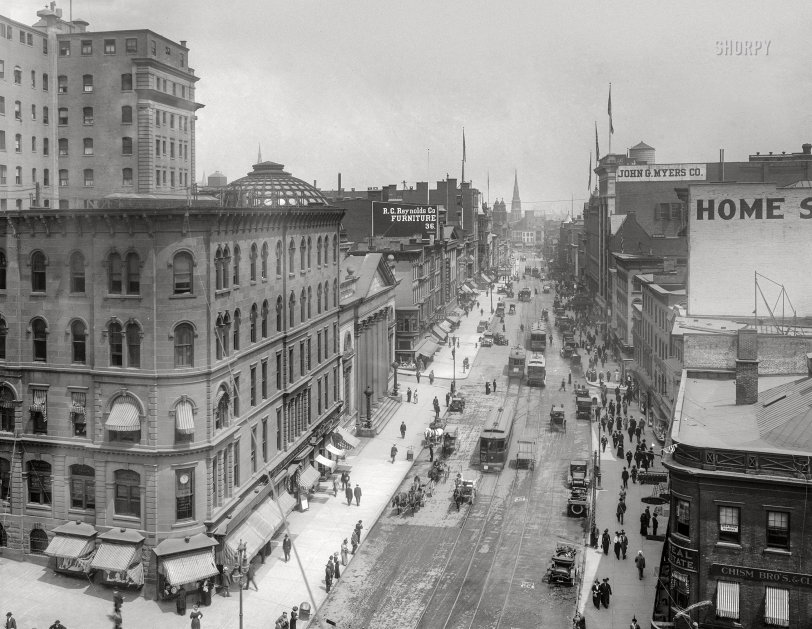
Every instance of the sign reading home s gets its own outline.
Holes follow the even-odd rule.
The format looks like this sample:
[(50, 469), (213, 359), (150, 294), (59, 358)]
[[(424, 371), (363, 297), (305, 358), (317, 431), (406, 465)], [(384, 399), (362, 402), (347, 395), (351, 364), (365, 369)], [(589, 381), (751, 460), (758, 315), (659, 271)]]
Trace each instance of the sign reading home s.
[[(812, 315), (812, 293), (809, 289), (809, 270), (812, 266), (812, 188), (779, 188), (771, 184), (755, 183), (691, 185), (689, 189), (689, 260), (688, 303), (690, 315), (753, 316), (754, 310), (760, 316), (769, 317), (767, 303), (773, 309), (783, 286), (798, 316)], [(756, 291), (756, 273), (769, 279), (761, 280)], [(788, 317), (794, 314), (788, 310), (782, 313)]]
[(418, 235), (422, 237), (436, 236), (437, 224), (437, 205), (424, 205), (394, 202), (372, 202), (372, 230), (374, 236), (385, 237), (410, 237)]
[(664, 181), (706, 180), (707, 174), (706, 164), (644, 164), (640, 165), (621, 166), (616, 170), (616, 182), (641, 182)]

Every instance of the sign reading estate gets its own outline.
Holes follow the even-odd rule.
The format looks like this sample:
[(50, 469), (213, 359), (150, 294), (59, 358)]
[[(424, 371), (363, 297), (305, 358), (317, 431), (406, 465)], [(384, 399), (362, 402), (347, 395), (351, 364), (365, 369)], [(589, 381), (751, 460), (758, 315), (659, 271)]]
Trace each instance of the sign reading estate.
[(643, 165), (621, 166), (617, 168), (616, 177), (616, 182), (641, 182), (664, 181), (706, 180), (707, 176), (706, 164), (641, 164)]
[(374, 236), (385, 237), (409, 237), (417, 235), (425, 237), (436, 235), (437, 223), (437, 206), (392, 202), (372, 202), (372, 230)]
[(671, 565), (684, 570), (695, 572), (698, 570), (698, 550), (684, 548), (675, 544), (672, 540), (669, 540), (668, 547), (668, 558)]

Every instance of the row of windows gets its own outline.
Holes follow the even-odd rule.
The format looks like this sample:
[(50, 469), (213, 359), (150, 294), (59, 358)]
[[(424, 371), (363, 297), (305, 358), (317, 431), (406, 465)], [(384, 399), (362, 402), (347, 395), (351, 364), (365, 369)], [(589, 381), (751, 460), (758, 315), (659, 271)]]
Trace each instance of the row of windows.
[[(113, 55), (117, 54), (119, 44), (116, 38), (104, 38), (102, 44), (102, 51), (104, 55)], [(73, 48), (73, 41), (69, 40), (59, 40), (59, 56), (65, 57), (71, 56)], [(138, 54), (138, 42), (137, 38), (125, 38), (125, 47), (124, 49), (126, 54)], [(80, 40), (79, 45), (80, 55), (93, 55), (93, 40)], [(158, 56), (158, 43), (154, 40), (150, 40), (150, 52), (152, 56)], [(185, 67), (185, 53), (178, 53), (179, 67)], [(169, 58), (172, 54), (172, 50), (170, 46), (164, 46), (164, 54)]]
[[(155, 157), (168, 157), (173, 160), (176, 156), (176, 145), (175, 141), (170, 139), (167, 143), (167, 139), (157, 138), (155, 140)], [(184, 142), (178, 141), (177, 146), (177, 158), (188, 162), (188, 142)], [(167, 152), (167, 145), (169, 148), (169, 152)]]
[(176, 114), (163, 110), (155, 109), (155, 127), (159, 128), (163, 126), (172, 129), (176, 129), (176, 117), (177, 119), (177, 131), (188, 132), (189, 121), (189, 117), (184, 115)]
[[(19, 43), (29, 46), (34, 46), (34, 34), (25, 31), (21, 29), (18, 29), (19, 33)], [(10, 25), (4, 23), (0, 23), (0, 37), (4, 37), (10, 41), (13, 37), (13, 32), (14, 28)], [(42, 40), (43, 52), (46, 55), (48, 51), (47, 46), (47, 38), (43, 38)]]
[[(133, 186), (133, 168), (123, 168), (121, 172), (121, 186)], [(82, 173), (84, 185), (91, 188), (94, 184), (94, 173), (93, 169), (83, 169)], [(70, 185), (69, 172), (66, 168), (59, 171), (59, 185), (64, 187)], [(22, 167), (16, 166), (14, 173), (14, 183), (18, 185), (22, 185), (24, 180)], [(6, 165), (0, 164), (0, 185), (8, 185), (8, 174)], [(50, 170), (46, 168), (42, 170), (43, 175), (42, 184), (45, 186), (51, 186), (50, 175)], [(39, 183), (37, 168), (32, 168), (31, 175), (31, 183)], [(84, 150), (91, 150), (85, 155), (92, 155), (92, 142), (90, 146)], [(47, 148), (47, 138), (43, 140)], [(174, 182), (174, 172), (172, 180)], [(188, 177), (188, 173), (184, 174)]]

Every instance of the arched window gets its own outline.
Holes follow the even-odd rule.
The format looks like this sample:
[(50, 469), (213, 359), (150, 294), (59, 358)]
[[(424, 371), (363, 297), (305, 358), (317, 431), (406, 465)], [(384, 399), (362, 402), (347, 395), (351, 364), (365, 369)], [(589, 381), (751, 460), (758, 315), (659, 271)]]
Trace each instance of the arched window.
[(307, 267), (309, 271), (312, 267), (312, 238), (308, 236), (307, 241)]
[(230, 397), (228, 392), (223, 385), (218, 390), (218, 391), (215, 397), (214, 411), (215, 419), (215, 429), (219, 429), (228, 426), (230, 405)]
[(174, 329), (174, 341), (175, 367), (193, 367), (194, 361), (194, 330), (190, 323), (180, 323)]
[(130, 470), (117, 470), (114, 472), (115, 494), (115, 514), (140, 517), (141, 513), (140, 484), (140, 476), (137, 472)]
[(31, 327), (33, 339), (33, 360), (39, 362), (47, 362), (47, 339), (48, 329), (45, 320), (41, 318), (34, 318), (31, 323)]
[(216, 359), (219, 360), (223, 358), (223, 346), (222, 339), (224, 332), (224, 328), (222, 316), (218, 316), (216, 320), (215, 327), (215, 335), (216, 355)]
[(306, 267), (306, 241), (303, 236), (300, 243), (300, 269), (305, 271)]
[(39, 528), (34, 528), (29, 535), (30, 553), (36, 555), (43, 555), (49, 544), (47, 533), (43, 530)]
[(180, 294), (190, 294), (193, 292), (192, 275), (193, 262), (191, 254), (187, 252), (179, 252), (174, 255), (172, 264), (173, 272), (173, 293), (177, 295)]
[(268, 275), (268, 259), (269, 251), (267, 242), (263, 243), (262, 250), (261, 271), (261, 275), (262, 279), (267, 279)]
[(240, 257), (241, 253), (238, 245), (234, 245), (233, 262), (233, 267), (232, 284), (235, 286), (239, 286), (240, 282), (240, 271), (239, 267), (240, 263)]
[(289, 328), (292, 329), (295, 325), (295, 312), (296, 300), (295, 295), (292, 290), (289, 297)]
[(329, 282), (325, 280), (324, 287), (324, 307), (325, 313), (329, 308), (328, 300), (329, 298)]
[(110, 366), (123, 366), (123, 332), (122, 325), (115, 321), (109, 323), (108, 330), (109, 349), (110, 353), (109, 360)]
[(127, 324), (126, 331), (127, 350), (128, 358), (127, 365), (131, 368), (140, 368), (140, 357), (141, 329), (137, 323), (132, 322)]
[(85, 324), (80, 320), (75, 320), (71, 325), (72, 359), (72, 363), (86, 364), (86, 359), (87, 328)]
[(269, 305), (268, 301), (264, 300), (262, 305), (261, 314), (261, 332), (262, 338), (268, 338), (268, 327)]
[(216, 290), (220, 290), (222, 287), (222, 250), (218, 247), (215, 253), (214, 261), (215, 273), (215, 286)]
[(250, 254), (250, 281), (256, 281), (257, 277), (257, 264), (258, 250), (255, 243), (251, 245)]
[(79, 464), (70, 465), (70, 486), (71, 508), (86, 510), (95, 509), (95, 470), (90, 466)]
[(288, 271), (290, 275), (295, 272), (295, 249), (296, 251), (295, 242), (291, 238), (289, 246), (289, 267)]
[(333, 244), (332, 249), (332, 255), (333, 263), (336, 264), (338, 263), (338, 254), (339, 248), (338, 237), (334, 234), (332, 244)]
[(306, 302), (307, 304), (306, 296), (306, 292), (305, 288), (302, 288), (300, 299), (300, 320), (303, 322), (307, 320), (306, 315)]
[(250, 342), (254, 344), (257, 340), (257, 319), (259, 314), (257, 305), (258, 304), (254, 303), (251, 308), (250, 319)]
[(338, 284), (337, 279), (333, 279), (333, 308), (338, 307)]
[(140, 294), (140, 260), (138, 254), (134, 252), (128, 254), (126, 259), (127, 265), (126, 269), (127, 273), (127, 294), (134, 295)]
[(307, 316), (309, 320), (312, 316), (312, 288), (308, 285), (307, 292)]
[(46, 259), (44, 253), (40, 251), (35, 251), (31, 256), (31, 288), (32, 292), (46, 292)]
[(43, 505), (52, 505), (52, 477), (51, 466), (48, 462), (40, 460), (33, 460), (27, 462), (28, 479), (27, 477), (28, 493), (28, 502)]
[(281, 296), (278, 296), (276, 303), (276, 332), (283, 332), (283, 301)]
[(282, 245), (281, 241), (277, 241), (276, 246), (276, 274), (278, 277), (282, 275)]
[(317, 267), (321, 267), (322, 261), (322, 239), (320, 235), (317, 240), (317, 246), (316, 244), (317, 254), (316, 258), (317, 260)]
[(233, 328), (233, 332), (232, 345), (235, 352), (240, 350), (240, 333), (241, 313), (238, 308), (234, 313)]
[(229, 248), (226, 245), (223, 250), (221, 263), (222, 269), (221, 268), (222, 276), (222, 288), (227, 289), (229, 286), (231, 257)]
[(83, 254), (77, 250), (71, 255), (70, 262), (70, 289), (72, 293), (85, 293), (85, 260)]
[(122, 294), (123, 280), (122, 281), (123, 274), (121, 256), (117, 253), (111, 253), (108, 260), (108, 289), (110, 294)]
[(316, 299), (317, 303), (317, 314), (321, 314), (322, 310), (322, 287), (320, 283), (318, 286), (317, 284), (317, 295)]

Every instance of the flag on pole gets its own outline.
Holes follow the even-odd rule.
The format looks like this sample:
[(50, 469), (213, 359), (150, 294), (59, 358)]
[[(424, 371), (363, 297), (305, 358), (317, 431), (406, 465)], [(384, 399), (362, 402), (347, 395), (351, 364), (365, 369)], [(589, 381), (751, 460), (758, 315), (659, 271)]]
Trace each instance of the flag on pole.
[(611, 82), (609, 86), (608, 109), (608, 113), (610, 121), (610, 134), (614, 133), (612, 118), (612, 112), (611, 89)]
[(596, 162), (598, 162), (600, 158), (599, 144), (598, 137), (597, 124), (595, 121), (595, 132), (596, 154)]
[(591, 157), (591, 153), (590, 151), (589, 164), (589, 175), (588, 192), (590, 192), (591, 194), (592, 186), (591, 182), (592, 178), (592, 170)]

